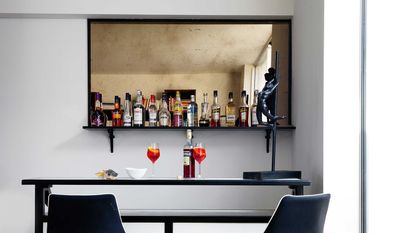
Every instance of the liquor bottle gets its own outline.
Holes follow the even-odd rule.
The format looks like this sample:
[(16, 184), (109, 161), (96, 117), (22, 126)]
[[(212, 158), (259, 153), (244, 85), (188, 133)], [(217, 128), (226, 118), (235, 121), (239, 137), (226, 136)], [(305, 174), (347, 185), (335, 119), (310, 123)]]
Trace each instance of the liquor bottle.
[(231, 92), (229, 92), (228, 101), (228, 103), (225, 109), (226, 119), (226, 125), (229, 127), (233, 127), (235, 126), (236, 118), (236, 109), (235, 105), (233, 101), (233, 93)]
[(239, 127), (248, 127), (248, 121), (249, 107), (246, 103), (246, 91), (242, 91), (241, 98), (241, 104), (239, 110)]
[(149, 116), (149, 126), (152, 127), (156, 127), (158, 122), (157, 113), (158, 113), (155, 101), (155, 97), (156, 96), (152, 95), (150, 97), (150, 103), (148, 108)]
[(92, 127), (105, 127), (106, 125), (106, 117), (104, 113), (102, 112), (101, 103), (101, 94), (98, 92), (96, 92), (95, 95), (95, 105), (94, 109), (91, 113), (90, 118), (90, 123)]
[(195, 176), (195, 160), (193, 156), (193, 152), (192, 135), (192, 130), (188, 129), (186, 135), (187, 141), (183, 148), (183, 177), (186, 178), (194, 178)]
[(114, 105), (114, 109), (112, 113), (112, 126), (115, 127), (119, 127), (123, 126), (122, 117), (122, 112), (120, 108), (120, 98), (117, 96), (115, 96)]
[(213, 127), (220, 127), (220, 106), (218, 103), (218, 95), (217, 90), (214, 90), (214, 99), (213, 103), (211, 107), (211, 122), (210, 126)]
[(201, 117), (199, 122), (199, 126), (202, 127), (209, 127), (208, 108), (209, 110), (208, 95), (207, 93), (204, 93), (203, 96), (204, 101), (201, 104)]
[(135, 127), (144, 127), (145, 121), (145, 109), (143, 105), (143, 100), (142, 93), (139, 89), (137, 92), (137, 97), (136, 101), (134, 105), (133, 116), (133, 122)]
[(188, 106), (187, 109), (187, 126), (190, 127), (197, 127), (198, 125), (198, 106), (196, 102), (195, 101), (195, 96), (193, 95), (191, 95), (191, 101)]
[(123, 123), (124, 127), (131, 127), (132, 125), (132, 117), (131, 100), (131, 95), (128, 93), (126, 93), (125, 99), (125, 103), (123, 115)]
[(253, 103), (251, 107), (251, 127), (256, 127), (258, 125), (258, 121), (256, 113), (257, 107), (257, 103), (258, 93), (259, 95), (258, 90), (255, 90), (254, 92), (254, 96)]
[(167, 96), (164, 92), (162, 95), (162, 105), (159, 112), (159, 126), (162, 127), (170, 127), (171, 125), (171, 117), (170, 112), (168, 109), (167, 100)]
[(176, 98), (173, 111), (173, 126), (176, 127), (182, 127), (183, 125), (183, 108), (181, 102), (180, 92), (178, 91), (176, 91)]

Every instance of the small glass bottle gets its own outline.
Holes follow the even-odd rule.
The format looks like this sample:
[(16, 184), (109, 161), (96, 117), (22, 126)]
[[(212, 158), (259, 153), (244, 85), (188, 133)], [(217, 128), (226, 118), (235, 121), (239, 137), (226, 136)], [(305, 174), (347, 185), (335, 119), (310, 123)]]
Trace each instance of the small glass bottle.
[(258, 94), (259, 94), (258, 90), (255, 90), (254, 93), (253, 103), (251, 107), (251, 127), (256, 127), (258, 125), (257, 110), (257, 102)]
[(188, 129), (186, 133), (186, 143), (183, 148), (183, 177), (186, 178), (194, 178), (195, 176), (195, 160), (193, 156), (193, 152), (192, 135), (192, 130), (190, 129)]
[(168, 109), (167, 101), (167, 97), (166, 93), (163, 93), (162, 96), (162, 105), (159, 112), (159, 126), (162, 127), (170, 127), (171, 125), (171, 117), (170, 112)]
[(119, 127), (123, 126), (122, 117), (122, 112), (120, 108), (120, 100), (119, 96), (115, 96), (114, 105), (114, 109), (112, 113), (112, 126), (115, 127)]
[(220, 127), (220, 106), (218, 103), (218, 94), (217, 90), (214, 90), (213, 97), (214, 95), (213, 105), (212, 103), (211, 110), (211, 122), (210, 126), (213, 127)]
[(95, 95), (95, 105), (94, 109), (91, 113), (90, 118), (90, 123), (92, 127), (105, 127), (106, 125), (106, 117), (102, 110), (101, 105), (101, 94), (98, 92), (96, 92)]
[(239, 127), (249, 127), (248, 119), (249, 111), (249, 107), (246, 102), (246, 91), (242, 91), (241, 98), (241, 104), (239, 110)]
[(195, 101), (195, 96), (193, 95), (191, 95), (191, 101), (188, 106), (187, 109), (187, 126), (190, 127), (197, 127), (198, 125), (198, 106), (196, 102)]
[(209, 121), (208, 112), (209, 106), (208, 99), (208, 95), (209, 94), (205, 93), (203, 95), (203, 102), (201, 104), (201, 117), (199, 123), (199, 127), (209, 127)]
[(225, 109), (226, 119), (226, 125), (229, 127), (233, 127), (235, 126), (236, 118), (236, 109), (235, 105), (233, 101), (233, 93), (231, 92), (229, 92), (228, 101), (228, 103)]
[(134, 105), (133, 115), (133, 119), (134, 127), (144, 127), (145, 123), (145, 109), (143, 105), (143, 100), (142, 93), (139, 89), (137, 92), (137, 97), (136, 101)]
[(173, 111), (173, 126), (176, 127), (182, 127), (183, 125), (183, 109), (181, 101), (180, 92), (178, 91), (176, 91), (176, 98)]
[(150, 96), (150, 101), (148, 109), (149, 115), (149, 126), (152, 127), (156, 127), (158, 122), (157, 113), (158, 113), (155, 100), (155, 96), (153, 95)]
[(131, 100), (131, 95), (128, 93), (126, 93), (125, 99), (125, 103), (123, 115), (123, 126), (126, 127), (131, 127), (132, 125), (132, 117)]

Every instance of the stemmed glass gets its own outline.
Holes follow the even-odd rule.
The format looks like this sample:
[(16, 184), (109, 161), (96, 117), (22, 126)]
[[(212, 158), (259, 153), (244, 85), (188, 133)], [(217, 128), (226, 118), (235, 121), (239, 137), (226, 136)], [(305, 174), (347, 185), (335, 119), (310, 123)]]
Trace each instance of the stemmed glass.
[(197, 143), (195, 147), (193, 149), (193, 154), (194, 158), (199, 164), (199, 169), (198, 178), (201, 178), (201, 165), (202, 161), (206, 158), (206, 151), (205, 147), (203, 143)]
[(147, 148), (147, 156), (150, 160), (152, 163), (152, 170), (151, 177), (154, 177), (155, 171), (155, 162), (159, 159), (160, 155), (160, 150), (158, 144), (159, 143), (151, 143)]

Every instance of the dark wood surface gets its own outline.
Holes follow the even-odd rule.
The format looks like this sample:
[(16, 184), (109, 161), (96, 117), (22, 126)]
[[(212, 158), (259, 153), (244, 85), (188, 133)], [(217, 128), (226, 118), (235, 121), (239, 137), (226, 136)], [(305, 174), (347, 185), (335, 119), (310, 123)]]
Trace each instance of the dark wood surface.
[[(215, 128), (207, 127), (101, 127), (83, 126), (83, 129), (101, 130), (105, 129), (124, 130), (169, 130), (173, 131), (178, 130), (184, 130), (188, 129), (197, 130), (214, 131), (217, 130), (242, 131), (248, 131), (271, 130), (273, 126), (269, 126), (247, 127), (219, 127)], [(277, 129), (282, 130), (289, 130), (296, 129), (296, 127), (292, 125), (277, 125)]]

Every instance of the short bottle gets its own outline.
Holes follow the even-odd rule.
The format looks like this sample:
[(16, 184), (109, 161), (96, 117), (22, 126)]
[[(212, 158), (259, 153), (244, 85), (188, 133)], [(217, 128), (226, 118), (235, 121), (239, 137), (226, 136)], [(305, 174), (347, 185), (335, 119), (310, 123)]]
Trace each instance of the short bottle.
[(162, 127), (170, 127), (171, 125), (171, 117), (170, 112), (168, 109), (167, 101), (167, 97), (166, 93), (163, 93), (162, 96), (162, 104), (159, 113), (159, 126)]
[(123, 126), (122, 116), (122, 112), (120, 106), (120, 100), (119, 96), (115, 96), (114, 103), (114, 110), (112, 112), (112, 126), (115, 127), (119, 127)]
[(176, 91), (176, 97), (174, 105), (173, 114), (173, 126), (176, 127), (182, 127), (183, 125), (183, 109), (181, 101), (180, 92), (178, 91)]
[(131, 95), (128, 93), (126, 93), (125, 98), (125, 102), (123, 114), (123, 126), (126, 127), (131, 127), (132, 125), (132, 116), (131, 99)]
[(193, 95), (191, 95), (191, 101), (188, 106), (187, 109), (187, 126), (190, 127), (197, 127), (198, 125), (198, 106), (196, 102), (195, 101), (195, 96)]
[(137, 96), (136, 101), (134, 105), (133, 116), (133, 122), (134, 127), (144, 127), (145, 123), (145, 112), (146, 112), (143, 104), (143, 100), (142, 93), (139, 89), (137, 92)]
[(218, 103), (218, 94), (217, 90), (214, 90), (213, 97), (214, 95), (213, 103), (211, 107), (211, 122), (210, 127), (220, 127), (220, 106)]
[(106, 125), (106, 117), (102, 110), (102, 104), (101, 106), (102, 98), (101, 93), (97, 92), (95, 94), (95, 104), (94, 109), (91, 113), (90, 118), (90, 123), (92, 127), (105, 127)]
[(183, 177), (186, 178), (194, 178), (195, 176), (195, 160), (193, 156), (193, 152), (192, 135), (192, 131), (193, 130), (189, 129), (186, 132), (186, 143), (183, 148)]
[(254, 93), (253, 103), (251, 107), (251, 127), (256, 127), (259, 123), (258, 124), (257, 111), (257, 102), (258, 94), (259, 94), (258, 90), (255, 90)]
[(231, 92), (229, 92), (228, 99), (228, 103), (225, 109), (226, 119), (226, 123), (227, 127), (233, 127), (235, 126), (236, 118), (236, 109), (235, 105), (233, 101), (233, 93)]
[(149, 117), (149, 126), (151, 127), (155, 127), (157, 126), (158, 118), (158, 113), (155, 100), (155, 96), (153, 95), (150, 96), (150, 101), (148, 109)]
[(208, 95), (209, 94), (205, 93), (203, 95), (203, 102), (201, 104), (201, 117), (199, 121), (199, 127), (209, 127), (210, 122), (209, 121), (208, 112), (209, 106), (208, 99)]
[(249, 127), (249, 116), (248, 118), (249, 112), (249, 107), (246, 102), (246, 91), (242, 91), (241, 98), (241, 104), (239, 108), (239, 127)]

